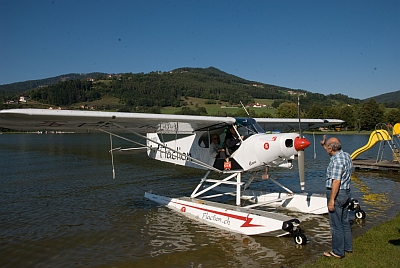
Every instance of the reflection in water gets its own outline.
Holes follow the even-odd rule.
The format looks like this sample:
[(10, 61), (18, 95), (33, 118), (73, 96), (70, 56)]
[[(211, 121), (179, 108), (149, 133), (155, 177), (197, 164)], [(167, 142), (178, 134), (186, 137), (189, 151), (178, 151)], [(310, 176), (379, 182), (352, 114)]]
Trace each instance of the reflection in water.
[(196, 244), (192, 243), (193, 239), (193, 235), (188, 228), (188, 223), (181, 219), (180, 215), (171, 211), (166, 211), (166, 208), (160, 208), (148, 216), (146, 222), (146, 228), (141, 230), (144, 235), (149, 236), (149, 245), (153, 247), (150, 253), (152, 257), (167, 253), (170, 253), (176, 251), (187, 251)]
[[(383, 176), (385, 173), (376, 174), (369, 172), (362, 171), (364, 172), (354, 172), (352, 178), (353, 187), (357, 190), (360, 195), (359, 201), (361, 201), (361, 205), (368, 207), (367, 217), (376, 219), (374, 223), (378, 223), (383, 221), (392, 216), (392, 213), (387, 214), (389, 213), (399, 200), (399, 196), (398, 192), (399, 188), (399, 184), (392, 180), (389, 180)], [(392, 210), (396, 212), (396, 209)]]
[[(296, 245), (291, 237), (277, 238), (234, 234), (193, 221), (142, 197), (145, 191), (156, 190), (172, 196), (189, 195), (205, 172), (154, 161), (146, 157), (144, 152), (138, 152), (114, 154), (116, 177), (113, 181), (109, 148), (108, 135), (0, 135), (0, 181), (1, 185), (0, 200), (1, 204), (0, 215), (0, 267), (7, 267), (152, 267), (295, 267), (302, 263), (314, 260), (330, 247), (330, 230), (327, 216), (306, 215), (283, 210), (279, 211), (301, 220), (301, 225), (310, 242), (304, 246)], [(354, 172), (352, 188), (353, 197), (359, 200), (362, 208), (368, 214), (365, 222), (353, 224), (352, 229), (355, 237), (379, 222), (389, 219), (398, 211), (400, 176), (395, 173)], [(329, 158), (319, 145), (316, 149), (317, 158), (313, 160), (313, 150), (306, 151), (306, 188), (307, 192), (324, 193), (324, 177)], [(297, 170), (271, 170), (271, 174), (281, 183), (296, 192), (300, 192)], [(344, 136), (339, 138), (350, 153), (365, 144), (369, 137)], [(280, 190), (269, 181), (259, 180), (251, 186), (263, 190)], [(128, 147), (114, 140), (115, 147)], [(366, 153), (373, 154), (373, 148)]]
[(393, 205), (388, 202), (388, 196), (387, 198), (388, 192), (384, 190), (385, 186), (385, 182), (383, 181), (379, 188), (379, 191), (383, 191), (384, 192), (374, 193), (372, 188), (368, 186), (365, 182), (362, 181), (355, 175), (352, 176), (352, 181), (354, 184), (359, 190), (359, 191), (363, 193), (362, 199), (364, 203), (372, 207), (376, 210), (381, 211), (382, 211), (382, 207), (383, 203), (385, 207)]
[[(245, 235), (233, 233), (211, 227), (207, 225), (193, 221), (165, 207), (161, 207), (151, 213), (146, 215), (146, 226), (141, 231), (152, 248), (150, 254), (153, 258), (167, 253), (182, 252), (193, 250), (198, 251), (198, 247), (202, 248), (201, 250), (206, 257), (200, 260), (196, 265), (213, 265), (217, 262), (221, 261), (221, 256), (218, 256), (217, 251), (226, 256), (224, 263), (234, 265), (239, 263), (245, 267), (250, 267), (255, 264), (260, 264), (259, 261), (267, 261), (271, 264), (278, 264), (285, 260), (285, 256), (279, 253), (272, 248), (268, 248), (257, 241), (255, 237), (250, 237)], [(209, 256), (216, 255), (214, 259)], [(170, 260), (174, 262), (179, 260)], [(180, 262), (184, 261), (181, 258)]]

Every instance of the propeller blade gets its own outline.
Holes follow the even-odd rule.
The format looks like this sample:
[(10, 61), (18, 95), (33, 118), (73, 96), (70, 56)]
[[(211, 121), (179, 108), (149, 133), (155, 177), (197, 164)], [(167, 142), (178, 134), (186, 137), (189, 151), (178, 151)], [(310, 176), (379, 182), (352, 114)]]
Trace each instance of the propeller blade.
[(298, 164), (299, 172), (300, 182), (301, 190), (303, 191), (305, 188), (305, 161), (304, 150), (300, 150), (299, 152), (298, 150)]
[(298, 163), (300, 182), (301, 190), (304, 190), (305, 188), (305, 156), (304, 149), (306, 149), (310, 144), (310, 143), (306, 138), (296, 137), (294, 141), (294, 146), (295, 148), (298, 152)]
[(300, 95), (298, 95), (298, 109), (299, 129), (299, 136), (295, 141), (295, 148), (298, 152), (298, 162), (299, 174), (301, 190), (303, 191), (305, 188), (305, 162), (304, 149), (308, 147), (310, 144), (310, 142), (302, 136), (301, 122), (300, 107)]

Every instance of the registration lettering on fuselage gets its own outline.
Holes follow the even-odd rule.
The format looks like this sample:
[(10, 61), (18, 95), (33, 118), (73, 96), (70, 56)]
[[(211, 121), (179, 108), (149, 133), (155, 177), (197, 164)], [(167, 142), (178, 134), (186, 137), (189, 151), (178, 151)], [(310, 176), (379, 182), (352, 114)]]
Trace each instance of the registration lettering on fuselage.
[(159, 148), (160, 156), (160, 158), (162, 158), (174, 160), (178, 160), (189, 161), (191, 156), (190, 152), (180, 152), (180, 147), (177, 148), (176, 151), (164, 146), (161, 146), (161, 148)]

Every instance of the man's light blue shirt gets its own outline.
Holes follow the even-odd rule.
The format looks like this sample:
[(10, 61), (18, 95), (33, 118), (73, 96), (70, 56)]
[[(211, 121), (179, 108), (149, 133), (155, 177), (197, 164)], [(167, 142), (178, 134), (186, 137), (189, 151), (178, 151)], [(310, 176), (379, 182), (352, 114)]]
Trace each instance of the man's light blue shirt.
[(353, 164), (352, 166), (352, 161), (350, 155), (342, 150), (340, 150), (330, 158), (330, 162), (327, 168), (326, 177), (326, 187), (331, 189), (332, 185), (332, 180), (339, 180), (341, 181), (340, 185), (340, 189), (350, 189), (350, 183), (352, 170)]

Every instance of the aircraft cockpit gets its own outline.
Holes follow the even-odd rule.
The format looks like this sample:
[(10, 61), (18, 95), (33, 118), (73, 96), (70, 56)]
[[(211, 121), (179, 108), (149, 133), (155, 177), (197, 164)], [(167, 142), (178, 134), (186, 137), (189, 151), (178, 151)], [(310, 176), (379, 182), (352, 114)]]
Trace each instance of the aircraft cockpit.
[[(261, 126), (252, 118), (236, 118), (235, 126), (240, 136), (244, 136), (246, 140), (249, 136), (260, 133), (265, 133), (265, 132)], [(217, 128), (217, 127), (210, 132), (206, 132), (202, 134), (198, 141), (198, 146), (204, 148), (208, 148), (212, 141), (211, 137), (213, 134), (217, 134), (220, 136), (220, 140), (223, 141), (225, 140), (225, 136), (228, 131), (228, 127), (226, 124), (225, 126)]]
[(252, 118), (236, 118), (236, 123), (238, 127), (237, 129), (240, 135), (242, 135), (246, 137), (248, 137), (254, 134), (263, 133), (265, 132), (257, 122)]

